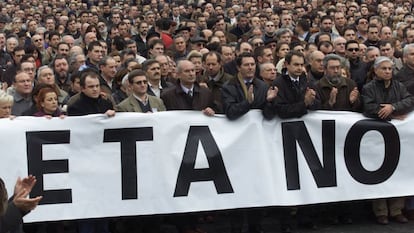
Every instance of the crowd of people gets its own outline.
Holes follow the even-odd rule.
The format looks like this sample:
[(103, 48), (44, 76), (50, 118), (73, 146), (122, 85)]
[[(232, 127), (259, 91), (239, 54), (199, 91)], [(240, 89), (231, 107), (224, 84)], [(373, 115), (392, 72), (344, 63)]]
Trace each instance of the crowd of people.
[[(0, 118), (12, 118), (20, 116), (55, 117), (76, 116), (99, 113), (116, 118), (116, 112), (137, 112), (150, 113), (173, 110), (197, 110), (208, 116), (224, 114), (231, 120), (235, 120), (253, 109), (261, 109), (266, 119), (283, 118), (298, 118), (313, 110), (349, 111), (362, 113), (368, 117), (382, 120), (403, 119), (414, 108), (414, 17), (412, 0), (363, 0), (359, 1), (303, 0), (206, 0), (170, 1), (160, 0), (114, 1), (100, 0), (90, 1), (70, 0), (34, 1), (23, 0), (18, 3), (10, 1), (0, 3)], [(403, 224), (414, 219), (413, 199), (400, 197), (373, 201), (372, 205), (377, 223), (387, 225), (390, 219)], [(260, 223), (260, 212), (229, 211), (232, 232), (241, 232), (243, 214), (247, 216), (249, 233), (263, 232)], [(281, 232), (291, 232), (295, 215), (304, 217), (314, 227), (308, 208), (280, 208)], [(28, 208), (20, 208), (22, 215), (33, 208), (40, 199), (25, 199), (29, 188), (18, 190), (7, 211), (1, 187), (2, 201), (0, 211), (1, 220), (23, 199), (34, 203)], [(79, 233), (109, 232), (109, 223), (104, 219), (81, 221), (77, 223)], [(174, 218), (178, 231), (187, 233), (202, 232), (197, 226), (199, 215), (188, 215)], [(159, 232), (160, 218), (140, 219), (142, 232)], [(342, 206), (334, 209), (332, 216), (336, 223), (340, 217), (347, 223), (352, 223), (350, 209)], [(49, 232), (48, 228), (37, 225), (26, 232)], [(64, 224), (53, 223), (53, 232), (64, 232)], [(119, 220), (120, 225), (135, 226), (134, 220)], [(22, 182), (34, 185), (36, 179), (29, 177)], [(4, 223), (0, 222), (1, 232), (8, 232)]]

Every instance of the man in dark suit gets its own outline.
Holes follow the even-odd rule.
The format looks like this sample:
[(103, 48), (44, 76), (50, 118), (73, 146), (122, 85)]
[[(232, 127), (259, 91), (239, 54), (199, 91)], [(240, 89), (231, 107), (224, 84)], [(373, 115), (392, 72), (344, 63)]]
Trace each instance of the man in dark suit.
[(141, 70), (134, 70), (128, 74), (128, 80), (132, 93), (129, 97), (116, 106), (116, 110), (122, 112), (142, 112), (144, 113), (149, 112), (164, 111), (166, 110), (162, 100), (158, 97), (147, 94), (148, 82), (144, 72)]
[(167, 110), (198, 110), (203, 111), (204, 115), (213, 116), (215, 113), (213, 96), (211, 92), (208, 88), (199, 85), (196, 81), (195, 66), (191, 61), (185, 60), (180, 60), (177, 65), (177, 76), (179, 79), (175, 87), (176, 88), (171, 88), (162, 93), (161, 98), (163, 100)]
[(273, 84), (279, 89), (277, 97), (272, 102), (267, 104), (264, 109), (264, 114), (265, 118), (270, 119), (277, 115), (282, 118), (293, 118), (300, 117), (306, 114), (309, 109), (315, 109), (319, 105), (316, 99), (316, 92), (308, 84), (306, 76), (304, 74), (304, 56), (301, 52), (293, 51), (287, 54), (285, 58), (285, 63), (287, 70), (282, 76), (276, 79)]

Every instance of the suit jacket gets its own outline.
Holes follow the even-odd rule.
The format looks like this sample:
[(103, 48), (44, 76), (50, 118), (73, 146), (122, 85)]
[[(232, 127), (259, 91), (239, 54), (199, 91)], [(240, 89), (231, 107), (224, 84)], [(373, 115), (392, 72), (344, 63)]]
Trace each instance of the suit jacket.
[(280, 77), (276, 78), (273, 83), (274, 86), (278, 87), (278, 94), (276, 98), (271, 102), (266, 104), (263, 112), (265, 119), (272, 119), (277, 113), (280, 118), (296, 118), (301, 117), (307, 113), (309, 109), (318, 109), (320, 104), (319, 103), (319, 97), (315, 98), (314, 104), (310, 106), (306, 106), (304, 102), (304, 98), (307, 88), (311, 88), (308, 84), (306, 76), (303, 75), (299, 77), (299, 85), (300, 86), (296, 87), (291, 80), (288, 74), (285, 74)]
[[(132, 95), (130, 95), (130, 96), (117, 105), (115, 109), (120, 112), (142, 112), (142, 110), (139, 104), (137, 99)], [(160, 98), (154, 96), (148, 95), (147, 94), (150, 106), (152, 109), (156, 108), (158, 112), (159, 111), (165, 111), (166, 109), (163, 102)]]
[(232, 120), (236, 119), (247, 113), (251, 109), (263, 109), (266, 102), (266, 97), (268, 88), (266, 84), (261, 80), (255, 77), (252, 82), (253, 87), (254, 98), (253, 102), (249, 103), (244, 94), (243, 89), (237, 77), (230, 80), (222, 87), (223, 104), (224, 111), (227, 117)]
[(193, 93), (193, 97), (191, 98), (185, 93), (181, 87), (180, 82), (178, 82), (176, 86), (168, 89), (161, 95), (161, 99), (163, 100), (167, 110), (203, 110), (208, 107), (215, 109), (214, 103), (213, 96), (211, 92), (208, 88), (204, 87), (200, 87), (197, 83), (194, 83)]

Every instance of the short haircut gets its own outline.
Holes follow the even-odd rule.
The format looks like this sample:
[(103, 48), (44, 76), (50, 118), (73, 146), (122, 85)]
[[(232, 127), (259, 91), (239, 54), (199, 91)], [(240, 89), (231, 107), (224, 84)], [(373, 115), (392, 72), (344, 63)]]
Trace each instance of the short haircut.
[(51, 69), (52, 71), (52, 73), (54, 73), (53, 69), (50, 67), (46, 65), (42, 65), (44, 66), (39, 67), (37, 71), (36, 79), (39, 80), (40, 75), (43, 70), (47, 69)]
[(130, 84), (133, 84), (133, 79), (138, 76), (145, 76), (146, 78), (146, 74), (143, 70), (139, 69), (136, 69), (132, 71), (128, 74), (128, 80)]
[(94, 47), (102, 47), (99, 41), (93, 41), (91, 42), (90, 42), (88, 46), (87, 51), (90, 52), (92, 51)]
[(149, 67), (156, 63), (160, 63), (156, 60), (154, 59), (149, 59), (145, 61), (142, 65), (142, 70), (146, 72), (148, 71)]
[(244, 58), (248, 58), (250, 57), (254, 59), (254, 57), (251, 53), (245, 52), (236, 57), (236, 60), (235, 58), (237, 66), (240, 67), (242, 63), (243, 59)]
[(305, 61), (305, 58), (303, 54), (304, 53), (302, 53), (298, 51), (290, 51), (290, 52), (286, 54), (285, 58), (285, 62), (288, 64), (290, 64), (291, 61), (293, 56), (297, 56), (303, 58)]
[(220, 65), (222, 61), (221, 55), (218, 52), (214, 51), (210, 51), (210, 52), (203, 54), (202, 61), (203, 62), (205, 62), (207, 58), (207, 56), (216, 56), (217, 60), (217, 61)]
[(328, 62), (332, 60), (336, 60), (340, 62), (341, 64), (341, 60), (342, 60), (340, 56), (335, 54), (329, 54), (325, 56), (323, 60), (323, 65), (326, 69), (327, 67)]
[(91, 68), (86, 68), (81, 72), (80, 79), (80, 86), (84, 88), (85, 88), (85, 81), (87, 77), (93, 78), (94, 79), (98, 79), (99, 81), (99, 75), (95, 69)]

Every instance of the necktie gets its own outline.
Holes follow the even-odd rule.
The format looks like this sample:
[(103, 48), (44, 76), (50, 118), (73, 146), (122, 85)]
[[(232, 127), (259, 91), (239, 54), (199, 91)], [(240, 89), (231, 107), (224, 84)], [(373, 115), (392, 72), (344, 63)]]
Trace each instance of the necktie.
[(193, 97), (193, 95), (192, 90), (190, 90), (187, 92), (188, 96)]

